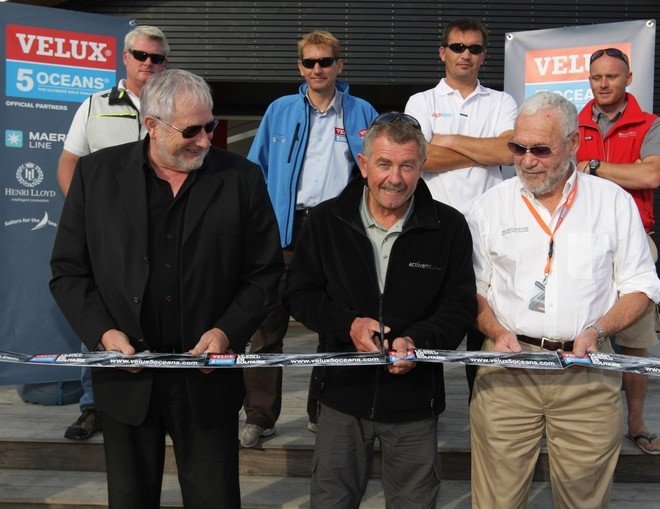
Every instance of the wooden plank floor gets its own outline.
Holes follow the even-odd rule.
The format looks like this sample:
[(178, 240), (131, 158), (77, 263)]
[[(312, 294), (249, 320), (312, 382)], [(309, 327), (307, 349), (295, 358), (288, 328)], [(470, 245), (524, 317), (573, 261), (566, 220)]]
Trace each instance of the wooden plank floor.
[[(53, 509), (96, 509), (107, 506), (105, 474), (96, 472), (64, 472), (54, 473), (42, 470), (22, 471), (0, 469), (0, 507), (4, 509), (48, 508)], [(299, 477), (252, 476), (240, 476), (242, 509), (288, 508), (309, 508), (309, 478)], [(610, 509), (656, 509), (660, 498), (660, 484), (615, 483), (612, 492)], [(470, 481), (442, 481), (440, 495), (436, 507), (444, 509), (470, 509)], [(182, 508), (181, 496), (176, 475), (166, 474), (163, 480), (161, 507)], [(529, 495), (529, 509), (548, 509), (552, 507), (552, 497), (549, 482), (534, 482)], [(361, 504), (361, 509), (373, 509), (386, 507), (380, 480), (371, 479)]]

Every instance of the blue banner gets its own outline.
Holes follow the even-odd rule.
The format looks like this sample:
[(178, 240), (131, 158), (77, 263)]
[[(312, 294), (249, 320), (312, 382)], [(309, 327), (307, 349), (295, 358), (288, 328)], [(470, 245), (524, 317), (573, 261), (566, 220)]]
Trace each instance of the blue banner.
[[(111, 88), (125, 74), (122, 60), (123, 38), (136, 22), (120, 18), (7, 3), (0, 5), (0, 52), (5, 59), (0, 71), (0, 83), (4, 86), (0, 108), (0, 124), (4, 141), (0, 163), (0, 282), (0, 349), (26, 353), (45, 352), (79, 352), (81, 342), (69, 326), (51, 296), (48, 287), (50, 276), (49, 260), (63, 202), (63, 197), (56, 180), (57, 163), (72, 119), (80, 103), (93, 93)], [(80, 376), (77, 368), (31, 370), (19, 365), (1, 365), (0, 384), (73, 380)]]

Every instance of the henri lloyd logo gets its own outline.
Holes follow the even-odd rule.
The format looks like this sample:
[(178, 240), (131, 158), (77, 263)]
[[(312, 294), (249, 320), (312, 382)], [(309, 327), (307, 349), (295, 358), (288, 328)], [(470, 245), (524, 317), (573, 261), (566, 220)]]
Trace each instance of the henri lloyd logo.
[(16, 181), (23, 187), (15, 188), (5, 187), (4, 192), (5, 197), (9, 197), (11, 202), (47, 203), (56, 196), (56, 191), (51, 189), (38, 189), (44, 181), (44, 172), (40, 166), (32, 162), (25, 162), (18, 167), (15, 174)]
[(16, 180), (24, 186), (30, 188), (38, 186), (43, 180), (44, 173), (40, 167), (34, 163), (28, 162), (19, 167), (16, 173)]
[(80, 102), (92, 93), (109, 88), (115, 83), (116, 41), (114, 37), (31, 26), (8, 24), (6, 28), (6, 80), (7, 96), (76, 102)]

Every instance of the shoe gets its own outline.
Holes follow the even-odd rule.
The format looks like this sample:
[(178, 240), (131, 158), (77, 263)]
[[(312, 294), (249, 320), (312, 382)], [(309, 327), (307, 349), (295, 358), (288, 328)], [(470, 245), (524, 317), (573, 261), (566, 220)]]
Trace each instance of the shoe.
[(641, 449), (645, 454), (654, 455), (660, 455), (660, 450), (656, 450), (645, 447), (645, 443), (641, 441), (644, 440), (648, 443), (648, 445), (652, 446), (653, 442), (659, 436), (656, 434), (650, 434), (647, 432), (645, 433), (640, 433), (636, 435), (627, 434), (626, 437), (630, 440), (634, 442), (640, 450)]
[(242, 447), (247, 448), (255, 447), (259, 442), (261, 437), (268, 437), (274, 435), (276, 431), (275, 427), (267, 428), (252, 424), (246, 424), (240, 434), (239, 440)]
[(96, 408), (90, 407), (84, 409), (79, 418), (71, 425), (66, 430), (64, 436), (66, 439), (77, 440), (83, 440), (88, 439), (94, 435), (97, 432), (102, 430), (101, 422)]
[(309, 421), (307, 425), (308, 432), (309, 431), (313, 433), (317, 433), (317, 423), (310, 421)]

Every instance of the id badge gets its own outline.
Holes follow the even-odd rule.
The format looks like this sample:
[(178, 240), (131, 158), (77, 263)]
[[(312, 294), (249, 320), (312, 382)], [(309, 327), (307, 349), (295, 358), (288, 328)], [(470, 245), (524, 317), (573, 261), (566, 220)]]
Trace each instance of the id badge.
[(528, 308), (533, 311), (543, 313), (545, 312), (545, 284), (539, 281), (535, 281), (536, 293), (530, 300)]

